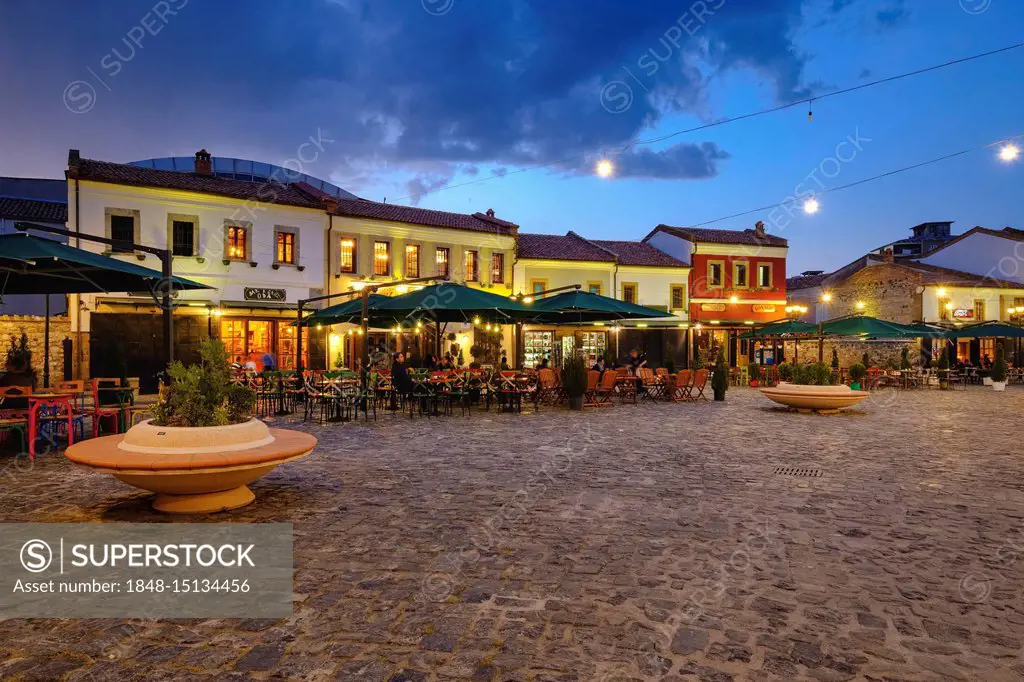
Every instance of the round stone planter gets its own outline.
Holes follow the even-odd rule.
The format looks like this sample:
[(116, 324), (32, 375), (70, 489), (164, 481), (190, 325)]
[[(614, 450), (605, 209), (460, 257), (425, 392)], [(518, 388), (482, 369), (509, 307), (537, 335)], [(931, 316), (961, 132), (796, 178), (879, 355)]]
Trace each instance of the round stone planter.
[(304, 433), (281, 429), (271, 429), (254, 418), (247, 422), (225, 426), (192, 428), (155, 426), (148, 420), (133, 427), (126, 433), (83, 441), (68, 448), (64, 455), (74, 463), (107, 473), (132, 486), (155, 493), (154, 508), (162, 512), (188, 514), (217, 512), (243, 507), (256, 499), (247, 485), (267, 474), (282, 463), (310, 454), (316, 445), (316, 438)]
[(844, 385), (828, 386), (801, 385), (785, 383), (781, 383), (774, 387), (766, 387), (761, 389), (761, 393), (772, 401), (802, 412), (836, 413), (840, 410), (856, 405), (870, 395), (867, 391), (855, 391)]

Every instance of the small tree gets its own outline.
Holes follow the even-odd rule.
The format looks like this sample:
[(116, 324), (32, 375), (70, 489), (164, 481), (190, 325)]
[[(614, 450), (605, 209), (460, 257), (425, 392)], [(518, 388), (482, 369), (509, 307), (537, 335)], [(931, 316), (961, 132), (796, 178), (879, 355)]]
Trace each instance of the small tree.
[[(761, 371), (760, 366), (756, 363), (750, 363), (748, 370), (749, 370), (749, 378), (751, 382), (756, 382), (760, 381), (761, 375)], [(779, 369), (781, 375), (781, 365)]]
[(724, 401), (728, 385), (728, 381), (729, 369), (725, 359), (724, 355), (720, 350), (718, 357), (712, 376), (712, 386), (714, 394), (715, 401)]
[(202, 343), (200, 350), (200, 363), (187, 367), (178, 360), (168, 367), (171, 382), (154, 407), (154, 424), (158, 426), (193, 427), (217, 426), (247, 421), (251, 417), (256, 398), (251, 388), (231, 384), (231, 370), (227, 353), (221, 341), (208, 339)]
[(782, 363), (777, 366), (777, 374), (780, 381), (787, 382), (792, 382), (794, 375), (794, 370), (793, 365), (786, 363)]
[(832, 349), (831, 367), (838, 370), (840, 365), (837, 350), (834, 346)]
[(1005, 358), (1005, 353), (1003, 345), (999, 344), (996, 349), (996, 357), (991, 372), (991, 377), (992, 381), (1001, 383), (1006, 381), (1007, 365)]
[(907, 370), (905, 369), (910, 369), (911, 365), (909, 357), (910, 348), (906, 346), (904, 346), (901, 351), (900, 365), (900, 369)]
[(861, 364), (863, 364), (865, 368), (871, 367), (871, 360), (869, 352), (864, 352), (862, 356)]
[(943, 344), (940, 354), (938, 366), (940, 370), (948, 370), (950, 365), (949, 360), (947, 347)]
[(577, 410), (586, 392), (588, 385), (588, 369), (582, 352), (574, 351), (564, 358), (561, 371), (561, 378), (563, 387), (570, 400), (570, 406)]
[(859, 384), (861, 383), (866, 374), (866, 367), (860, 363), (854, 363), (849, 369), (849, 375), (852, 382)]

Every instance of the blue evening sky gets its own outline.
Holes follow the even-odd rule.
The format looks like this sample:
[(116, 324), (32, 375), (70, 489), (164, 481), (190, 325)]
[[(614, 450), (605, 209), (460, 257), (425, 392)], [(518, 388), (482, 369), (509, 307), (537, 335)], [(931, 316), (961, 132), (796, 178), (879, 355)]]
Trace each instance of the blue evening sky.
[[(302, 171), (328, 179), (363, 197), (463, 212), (491, 209), (530, 232), (577, 232), (596, 238), (639, 239), (658, 223), (692, 225), (782, 201), (816, 168), (828, 188), (1024, 132), (1024, 49), (815, 103), (813, 124), (804, 106), (674, 138), (652, 145), (628, 146), (635, 141), (1020, 42), (1024, 4), (1013, 0), (725, 0), (625, 3), (618, 0), (293, 0), (74, 3), (50, 0), (0, 6), (0, 63), (4, 65), (0, 121), (0, 175), (60, 177), (72, 146), (89, 158), (124, 161), (210, 150), (213, 154), (284, 163), (311, 134), (332, 140)], [(761, 219), (791, 244), (790, 272), (837, 267), (929, 220), (955, 220), (954, 228), (1022, 226), (1024, 163), (1002, 164), (991, 149), (821, 197), (821, 213), (772, 224), (767, 211), (716, 223), (712, 227), (742, 229)], [(591, 170), (602, 154), (617, 162), (615, 177), (600, 179)], [(860, 134), (862, 150), (840, 149), (847, 162), (834, 164), (837, 143)], [(615, 80), (631, 86), (632, 104), (617, 114), (626, 91)], [(717, 8), (700, 23), (694, 16), (702, 7)], [(671, 27), (698, 27), (692, 36)]]

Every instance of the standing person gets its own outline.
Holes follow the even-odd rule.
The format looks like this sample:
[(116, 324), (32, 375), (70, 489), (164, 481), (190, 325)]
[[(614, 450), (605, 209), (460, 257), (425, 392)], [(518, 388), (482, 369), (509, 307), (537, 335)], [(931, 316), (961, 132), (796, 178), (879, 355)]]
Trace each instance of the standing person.
[(274, 356), (269, 352), (263, 353), (262, 359), (263, 371), (271, 372), (276, 370), (276, 365)]

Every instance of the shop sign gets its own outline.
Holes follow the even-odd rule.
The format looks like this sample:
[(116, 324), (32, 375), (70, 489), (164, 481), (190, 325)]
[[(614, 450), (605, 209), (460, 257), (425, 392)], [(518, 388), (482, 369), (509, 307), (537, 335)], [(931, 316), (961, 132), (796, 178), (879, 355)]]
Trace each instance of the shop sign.
[(756, 313), (774, 313), (776, 310), (776, 306), (768, 304), (753, 304), (752, 307), (752, 311)]
[(285, 301), (287, 297), (287, 293), (285, 289), (250, 287), (244, 287), (244, 300), (249, 301), (264, 301), (281, 302)]
[(974, 319), (974, 309), (954, 309), (953, 312), (953, 317), (956, 319)]
[(701, 310), (707, 312), (725, 312), (727, 308), (725, 303), (701, 303)]

